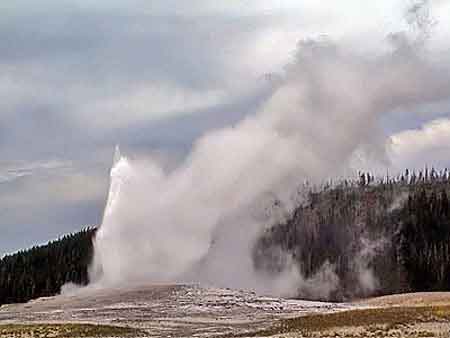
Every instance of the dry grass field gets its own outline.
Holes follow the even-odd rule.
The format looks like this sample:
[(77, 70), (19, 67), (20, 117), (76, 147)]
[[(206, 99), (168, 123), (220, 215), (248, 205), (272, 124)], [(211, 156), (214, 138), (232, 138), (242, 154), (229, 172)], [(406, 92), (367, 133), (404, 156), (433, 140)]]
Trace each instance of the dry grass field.
[(101, 325), (83, 324), (12, 324), (0, 325), (0, 337), (9, 338), (59, 338), (112, 337), (139, 337), (148, 336), (147, 332), (133, 328), (126, 328), (122, 327)]
[(241, 337), (299, 337), (324, 338), (328, 337), (355, 338), (376, 337), (380, 338), (397, 337), (419, 338), (430, 337), (439, 337), (446, 338), (450, 337), (450, 293), (439, 292), (435, 293), (417, 293), (387, 296), (354, 302), (363, 308), (353, 309), (340, 312), (308, 315), (290, 319), (281, 320), (268, 329), (257, 331), (252, 334), (241, 335)]

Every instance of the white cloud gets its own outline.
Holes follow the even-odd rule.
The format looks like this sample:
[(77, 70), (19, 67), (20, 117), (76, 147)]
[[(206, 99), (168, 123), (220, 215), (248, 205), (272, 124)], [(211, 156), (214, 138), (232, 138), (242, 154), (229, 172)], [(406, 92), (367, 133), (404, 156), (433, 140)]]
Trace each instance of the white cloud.
[(99, 128), (105, 128), (126, 127), (128, 124), (170, 117), (170, 116), (190, 113), (194, 111), (212, 107), (226, 101), (228, 97), (227, 92), (218, 90), (200, 91), (161, 84), (151, 84), (114, 96), (102, 98), (96, 101), (83, 104), (75, 110), (76, 115), (80, 118), (82, 123)]
[(71, 162), (67, 161), (53, 160), (47, 161), (25, 162), (0, 162), (0, 184), (2, 183), (11, 182), (19, 178), (35, 175), (42, 174), (42, 172), (50, 173), (54, 171), (63, 172), (71, 168), (72, 166)]
[(12, 208), (18, 210), (25, 206), (34, 207), (58, 203), (72, 203), (97, 200), (105, 195), (105, 187), (106, 181), (103, 177), (99, 177), (76, 169), (70, 161), (54, 160), (49, 161), (1, 163), (0, 176), (0, 184), (5, 184), (2, 189), (7, 192), (0, 195), (0, 204), (6, 208)]
[(433, 165), (439, 168), (450, 165), (450, 118), (444, 118), (431, 121), (424, 124), (421, 128), (402, 131), (391, 136), (391, 143), (390, 147), (391, 153), (391, 157), (394, 168), (401, 170), (407, 167), (412, 168), (422, 168), (426, 165), (431, 166)]

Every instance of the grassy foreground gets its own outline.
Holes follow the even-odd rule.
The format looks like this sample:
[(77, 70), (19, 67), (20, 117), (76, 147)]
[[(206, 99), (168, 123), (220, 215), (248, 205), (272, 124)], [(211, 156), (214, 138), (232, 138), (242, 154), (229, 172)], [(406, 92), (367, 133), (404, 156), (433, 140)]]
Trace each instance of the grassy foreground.
[(440, 306), (400, 307), (380, 308), (353, 310), (327, 314), (320, 314), (290, 319), (282, 320), (268, 329), (241, 336), (245, 337), (266, 337), (270, 336), (291, 337), (449, 337), (450, 319), (450, 305)]
[(7, 325), (0, 325), (0, 337), (3, 338), (9, 337), (26, 338), (30, 337), (39, 338), (59, 338), (92, 337), (140, 337), (146, 334), (138, 329), (123, 327), (119, 327), (103, 325), (79, 324), (32, 324), (28, 325), (16, 324), (9, 324)]

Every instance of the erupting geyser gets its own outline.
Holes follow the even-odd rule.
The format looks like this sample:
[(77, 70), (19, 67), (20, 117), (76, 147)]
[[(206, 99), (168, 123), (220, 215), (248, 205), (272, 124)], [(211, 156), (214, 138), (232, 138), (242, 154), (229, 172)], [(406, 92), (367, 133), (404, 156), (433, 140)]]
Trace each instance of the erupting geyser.
[[(295, 294), (299, 285), (306, 283), (297, 267), (286, 257), (284, 270), (274, 275), (259, 272), (254, 269), (251, 252), (253, 245), (261, 232), (293, 208), (297, 183), (307, 179), (313, 182), (348, 171), (352, 156), (363, 153), (373, 160), (385, 161), (385, 139), (379, 129), (378, 121), (381, 115), (396, 108), (441, 99), (447, 96), (450, 89), (449, 69), (429, 61), (429, 57), (416, 41), (409, 41), (406, 35), (399, 33), (390, 37), (392, 52), (376, 57), (366, 57), (325, 40), (300, 42), (294, 61), (286, 66), (271, 96), (254, 116), (248, 116), (235, 126), (209, 132), (198, 140), (185, 160), (173, 171), (165, 171), (157, 161), (143, 161), (127, 159), (117, 152), (111, 172), (111, 186), (102, 224), (95, 239), (95, 255), (91, 270), (91, 282), (102, 284), (168, 282), (198, 282), (230, 287), (250, 288), (260, 292), (280, 295)], [(333, 270), (328, 265), (312, 287), (319, 287), (323, 281), (329, 289), (338, 287), (339, 281), (333, 278)], [(274, 195), (285, 210), (266, 214), (267, 203)]]

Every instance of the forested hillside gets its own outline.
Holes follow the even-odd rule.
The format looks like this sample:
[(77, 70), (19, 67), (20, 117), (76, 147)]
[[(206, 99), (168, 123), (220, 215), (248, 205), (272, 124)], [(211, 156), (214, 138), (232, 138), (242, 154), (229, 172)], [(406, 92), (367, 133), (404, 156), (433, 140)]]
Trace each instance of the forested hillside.
[(254, 265), (262, 271), (274, 271), (283, 269), (288, 262), (279, 253), (288, 251), (304, 277), (312, 280), (318, 285), (328, 282), (328, 287), (321, 290), (299, 286), (299, 293), (303, 298), (345, 300), (367, 296), (416, 291), (450, 290), (450, 218), (448, 197), (450, 190), (450, 182), (447, 169), (439, 173), (433, 170), (410, 174), (409, 170), (398, 178), (386, 178), (378, 182), (369, 174), (361, 174), (360, 179), (354, 182), (344, 181), (335, 186), (325, 187), (319, 191), (311, 191), (305, 203), (297, 208), (286, 221), (267, 230), (254, 247)]
[(92, 257), (92, 237), (95, 233), (95, 229), (88, 228), (78, 233), (67, 235), (60, 239), (43, 246), (36, 247), (10, 255), (3, 257), (0, 261), (0, 304), (22, 302), (38, 297), (54, 295), (60, 291), (62, 285), (69, 282), (84, 285), (88, 283), (87, 267)]

